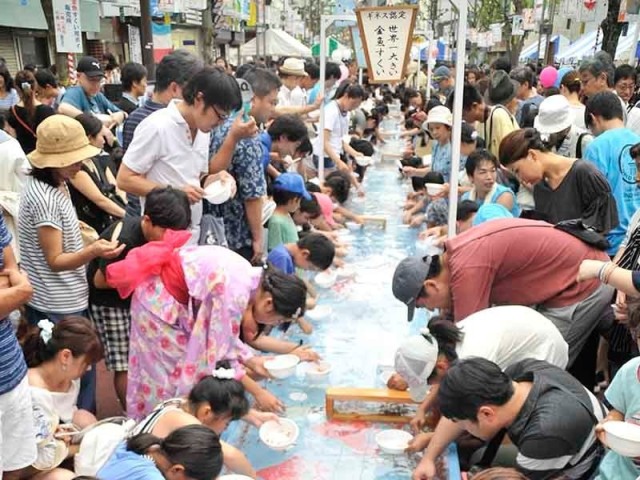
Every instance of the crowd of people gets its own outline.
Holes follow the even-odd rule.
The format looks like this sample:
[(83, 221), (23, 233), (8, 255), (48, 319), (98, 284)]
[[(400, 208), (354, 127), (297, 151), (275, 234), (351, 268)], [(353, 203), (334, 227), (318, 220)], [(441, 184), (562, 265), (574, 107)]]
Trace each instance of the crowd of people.
[[(394, 297), (408, 305), (410, 322), (417, 307), (439, 312), (418, 335), (407, 339), (398, 349), (389, 388), (408, 390), (421, 407), (411, 423), (414, 435), (408, 451), (425, 453), (413, 475), (414, 480), (435, 479), (437, 460), (450, 442), (457, 441), (463, 469), (479, 470), (498, 465), (515, 469), (485, 470), (478, 478), (636, 479), (640, 473), (636, 460), (609, 450), (603, 425), (610, 420), (637, 423), (640, 392), (636, 301), (640, 281), (637, 277), (638, 250), (634, 245), (640, 201), (637, 174), (640, 163), (636, 69), (628, 65), (615, 66), (606, 53), (601, 52), (576, 68), (532, 65), (512, 67), (507, 59), (499, 58), (485, 71), (470, 66), (465, 72), (465, 85), (454, 85), (452, 69), (444, 65), (433, 70), (434, 86), (421, 85), (417, 73), (412, 86), (430, 89), (431, 99), (421, 98), (417, 107), (406, 104), (407, 129), (421, 127), (411, 137), (410, 151), (425, 140), (434, 144), (429, 155), (402, 159), (402, 174), (411, 178), (413, 191), (407, 199), (403, 221), (419, 229), (430, 254), (405, 258), (398, 266), (393, 277)], [(463, 96), (460, 173), (450, 172), (453, 92), (460, 88)], [(457, 236), (448, 240), (449, 185), (458, 182)]]
[[(421, 230), (419, 243), (429, 243), (441, 253), (408, 257), (397, 266), (392, 283), (393, 295), (408, 306), (410, 322), (416, 307), (437, 311), (420, 333), (399, 345), (389, 388), (407, 390), (419, 405), (409, 452), (425, 451), (413, 479), (434, 479), (436, 461), (450, 442), (457, 440), (464, 469), (504, 464), (516, 470), (484, 471), (478, 478), (636, 479), (640, 473), (636, 462), (607, 449), (602, 425), (609, 420), (637, 421), (640, 398), (637, 313), (640, 204), (637, 161), (640, 157), (640, 109), (635, 103), (636, 70), (627, 65), (617, 67), (602, 53), (575, 69), (512, 65), (500, 58), (487, 70), (469, 67), (463, 85), (455, 85), (453, 68), (442, 64), (433, 71), (433, 86), (413, 63), (402, 86), (358, 84), (354, 63), (328, 63), (322, 92), (318, 64), (293, 57), (271, 66), (252, 61), (231, 70), (223, 58), (210, 67), (188, 52), (176, 50), (159, 61), (151, 93), (145, 67), (134, 63), (119, 66), (86, 56), (77, 64), (77, 84), (62, 91), (51, 71), (27, 69), (12, 74), (0, 64), (0, 238), (2, 245), (0, 280), (0, 472), (8, 479), (149, 478), (213, 480), (223, 468), (255, 479), (256, 472), (242, 451), (218, 438), (230, 422), (241, 419), (257, 427), (283, 411), (283, 402), (265, 387), (267, 355), (292, 353), (305, 363), (320, 360), (313, 346), (286, 341), (277, 331), (298, 328), (308, 335), (314, 328), (304, 315), (317, 304), (317, 293), (304, 274), (342, 265), (346, 249), (335, 232), (348, 221), (363, 223), (365, 219), (349, 209), (349, 198), (363, 196), (367, 167), (389, 142), (401, 141), (399, 176), (411, 186), (401, 220)], [(113, 375), (114, 389), (126, 418), (113, 441), (74, 440), (80, 429), (106, 433), (96, 419), (96, 364), (103, 360)], [(453, 96), (463, 93), (460, 172), (452, 172)], [(447, 239), (451, 182), (458, 183), (456, 237)], [(103, 90), (106, 77), (122, 86), (121, 98), (109, 99)], [(243, 100), (237, 78), (250, 83), (253, 100)], [(382, 125), (390, 120), (403, 124), (392, 140)], [(505, 431), (518, 454), (504, 453)], [(318, 115), (324, 115), (324, 135), (318, 135)], [(221, 201), (209, 192), (223, 190), (227, 195)]]

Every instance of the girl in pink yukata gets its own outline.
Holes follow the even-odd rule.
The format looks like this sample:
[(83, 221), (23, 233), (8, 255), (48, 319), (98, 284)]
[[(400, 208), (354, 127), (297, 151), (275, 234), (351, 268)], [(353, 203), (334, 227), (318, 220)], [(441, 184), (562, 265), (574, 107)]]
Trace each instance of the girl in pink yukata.
[(241, 330), (244, 338), (255, 338), (266, 326), (295, 321), (305, 313), (306, 287), (300, 278), (267, 268), (254, 267), (239, 255), (223, 247), (211, 246), (184, 246), (190, 238), (189, 232), (167, 230), (162, 241), (152, 242), (131, 251), (125, 260), (110, 265), (107, 269), (107, 282), (125, 296), (132, 292), (130, 346), (127, 397), (127, 415), (139, 420), (163, 400), (187, 394), (200, 378), (213, 372), (218, 361), (229, 361), (237, 378), (255, 398), (259, 407), (269, 411), (281, 411), (284, 404), (245, 374), (244, 366), (262, 376), (268, 376), (263, 364), (268, 357), (258, 357), (240, 340)]

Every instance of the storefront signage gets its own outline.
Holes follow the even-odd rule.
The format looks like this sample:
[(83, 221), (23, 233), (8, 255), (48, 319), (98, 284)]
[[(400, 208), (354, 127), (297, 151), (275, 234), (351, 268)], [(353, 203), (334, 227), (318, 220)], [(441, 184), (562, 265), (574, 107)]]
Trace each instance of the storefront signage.
[(79, 0), (52, 0), (56, 45), (56, 51), (63, 53), (81, 53), (83, 49), (81, 24)]

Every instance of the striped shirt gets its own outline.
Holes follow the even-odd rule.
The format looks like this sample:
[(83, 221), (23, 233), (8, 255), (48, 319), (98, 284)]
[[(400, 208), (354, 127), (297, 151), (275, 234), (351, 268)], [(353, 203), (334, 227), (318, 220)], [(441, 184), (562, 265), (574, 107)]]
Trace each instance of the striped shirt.
[(142, 107), (138, 108), (131, 113), (126, 120), (123, 127), (123, 147), (126, 151), (133, 139), (134, 133), (139, 124), (152, 113), (158, 110), (166, 107), (166, 105), (149, 100)]
[[(27, 372), (27, 366), (21, 349), (16, 338), (10, 319), (7, 317), (0, 320), (0, 395), (7, 393), (14, 389), (22, 380)], [(0, 269), (4, 268), (4, 249), (11, 244), (11, 236), (7, 228), (2, 215), (0, 215)]]
[(61, 190), (30, 177), (21, 198), (21, 210), (18, 224), (19, 240), (21, 252), (21, 262), (35, 291), (29, 305), (38, 310), (51, 313), (66, 314), (85, 310), (88, 306), (88, 285), (84, 265), (72, 270), (54, 272), (50, 269), (38, 239), (38, 228), (47, 226), (62, 231), (63, 253), (73, 253), (84, 249), (76, 212), (69, 196), (64, 194)]

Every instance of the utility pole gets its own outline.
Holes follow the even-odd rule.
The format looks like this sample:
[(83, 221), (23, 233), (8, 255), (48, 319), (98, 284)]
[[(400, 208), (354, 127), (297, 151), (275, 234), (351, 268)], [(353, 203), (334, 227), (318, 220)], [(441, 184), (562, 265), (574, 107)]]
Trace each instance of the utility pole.
[[(140, 32), (141, 38), (143, 63), (147, 70), (147, 75), (149, 79), (155, 79), (155, 64), (153, 50), (153, 39), (151, 13), (150, 0), (140, 0), (141, 17), (141, 25)], [(206, 13), (211, 15), (211, 11)]]
[[(542, 15), (540, 24), (539, 29), (538, 41), (536, 53), (536, 65), (537, 65), (540, 58), (541, 46), (542, 37), (544, 26), (545, 15), (546, 15), (547, 0), (543, 0)], [(547, 39), (547, 44), (548, 42), (548, 37)], [(545, 50), (546, 52), (546, 47)]]
[[(544, 47), (543, 64), (547, 64), (548, 49), (552, 34), (553, 30), (553, 25), (555, 14), (555, 2), (551, 0), (551, 5), (549, 6), (550, 10), (550, 15), (549, 28), (547, 31), (547, 38)], [(543, 26), (544, 24), (544, 18), (543, 20)]]

